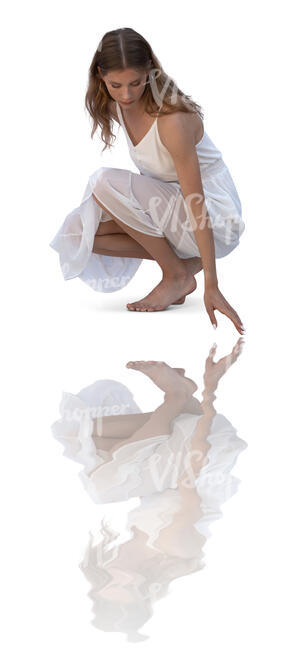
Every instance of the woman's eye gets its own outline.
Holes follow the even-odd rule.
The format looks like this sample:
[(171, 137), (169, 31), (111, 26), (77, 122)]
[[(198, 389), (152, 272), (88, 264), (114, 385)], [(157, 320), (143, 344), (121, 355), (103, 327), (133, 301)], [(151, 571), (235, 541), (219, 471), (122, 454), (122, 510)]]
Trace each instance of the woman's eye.
[[(138, 86), (140, 83), (140, 81), (136, 82), (134, 82), (130, 85), (134, 86)], [(113, 88), (118, 88), (121, 86), (117, 85), (111, 84)]]

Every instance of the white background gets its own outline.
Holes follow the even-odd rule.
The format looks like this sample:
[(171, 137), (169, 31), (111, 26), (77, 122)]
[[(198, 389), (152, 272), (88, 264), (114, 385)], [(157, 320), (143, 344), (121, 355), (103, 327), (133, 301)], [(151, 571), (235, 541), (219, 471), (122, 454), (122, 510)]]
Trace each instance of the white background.
[(203, 275), (198, 274), (198, 289), (183, 306), (156, 313), (129, 313), (125, 303), (144, 296), (161, 278), (160, 268), (146, 259), (129, 285), (112, 294), (98, 294), (78, 279), (63, 282), (56, 253), (48, 246), (67, 213), (79, 204), (90, 174), (100, 166), (133, 167), (121, 129), (113, 151), (102, 154), (99, 137), (90, 138), (91, 124), (83, 106), (90, 62), (105, 31), (132, 26), (148, 40), (164, 69), (204, 110), (206, 131), (223, 155), (240, 195), (246, 229), (236, 251), (216, 262), (220, 289), (241, 317), (246, 329), (244, 352), (219, 385), (215, 408), (226, 416), (248, 445), (232, 472), (241, 479), (240, 491), (227, 503), (206, 547), (206, 566), (201, 572), (173, 581), (167, 596), (158, 603), (142, 632), (149, 636), (144, 647), (165, 649), (168, 643), (207, 649), (301, 648), (300, 615), (301, 554), (300, 517), (301, 506), (300, 343), (301, 104), (300, 91), (301, 36), (297, 2), (188, 1), (184, 3), (160, 2), (88, 2), (8, 2), (2, 9), (1, 63), (2, 107), (1, 133), (2, 167), (2, 372), (3, 376), (1, 480), (2, 484), (1, 580), (4, 648), (63, 648), (109, 648), (126, 645), (123, 636), (101, 632), (93, 627), (89, 586), (78, 567), (91, 530), (97, 526), (103, 512), (123, 520), (132, 503), (104, 507), (93, 504), (78, 478), (79, 466), (62, 456), (62, 447), (51, 437), (50, 426), (57, 417), (62, 390), (75, 393), (98, 379), (114, 379), (127, 384), (143, 412), (159, 405), (161, 394), (124, 365), (131, 359), (156, 359), (184, 369), (197, 383), (201, 394), (205, 359), (214, 340), (218, 345), (216, 359), (230, 351), (239, 337), (231, 321), (217, 311), (218, 330), (213, 330), (203, 304)]

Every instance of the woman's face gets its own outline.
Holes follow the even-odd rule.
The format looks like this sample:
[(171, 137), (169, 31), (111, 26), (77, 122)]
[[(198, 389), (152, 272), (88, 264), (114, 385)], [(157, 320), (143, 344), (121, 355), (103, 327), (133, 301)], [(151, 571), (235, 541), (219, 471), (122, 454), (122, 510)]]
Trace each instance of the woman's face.
[[(101, 75), (109, 93), (113, 99), (127, 108), (127, 105), (134, 106), (134, 103), (138, 103), (145, 90), (145, 85), (147, 81), (148, 72), (138, 71), (134, 69), (129, 68), (122, 70), (109, 72), (105, 75)], [(100, 68), (98, 65), (98, 70), (100, 73)]]

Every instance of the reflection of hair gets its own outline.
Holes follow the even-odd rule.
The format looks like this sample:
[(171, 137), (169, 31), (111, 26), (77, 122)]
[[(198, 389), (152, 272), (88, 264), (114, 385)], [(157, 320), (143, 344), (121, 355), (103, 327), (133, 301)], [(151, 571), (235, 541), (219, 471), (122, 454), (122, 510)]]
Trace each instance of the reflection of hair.
[(109, 103), (112, 99), (103, 80), (100, 75), (97, 66), (99, 66), (104, 77), (109, 71), (131, 68), (149, 73), (149, 77), (146, 83), (143, 95), (144, 109), (149, 115), (157, 116), (158, 111), (154, 105), (161, 103), (165, 108), (165, 112), (198, 112), (202, 118), (204, 117), (200, 106), (178, 88), (173, 80), (163, 70), (149, 43), (137, 32), (130, 28), (121, 28), (107, 32), (103, 36), (90, 64), (88, 86), (85, 98), (85, 106), (93, 119), (92, 138), (98, 126), (101, 126), (101, 138), (105, 145), (103, 150), (112, 146), (112, 141), (115, 137), (111, 129), (112, 120), (109, 109)]
[[(91, 533), (89, 543), (83, 560), (79, 565), (90, 584), (89, 596), (93, 602), (93, 611), (94, 617), (92, 624), (97, 628), (104, 631), (126, 633), (128, 641), (141, 641), (148, 638), (138, 632), (138, 628), (142, 627), (152, 614), (152, 607), (147, 594), (141, 594), (141, 598), (137, 598), (137, 587), (134, 580), (129, 572), (129, 583), (127, 587), (129, 594), (133, 590), (132, 601), (125, 603), (119, 600), (118, 595), (119, 584), (115, 582), (116, 594), (116, 599), (112, 600), (106, 598), (106, 586), (112, 582), (112, 575), (110, 571), (110, 564), (118, 552), (118, 547), (111, 547), (119, 536), (118, 532), (114, 531), (108, 522), (104, 518), (101, 523), (98, 542), (95, 542)], [(127, 571), (125, 566), (125, 576)]]
[[(119, 586), (118, 574), (113, 577), (110, 571), (111, 562), (118, 554), (120, 548), (124, 544), (115, 545), (120, 534), (113, 529), (104, 518), (97, 536), (97, 543), (90, 532), (89, 543), (83, 560), (80, 567), (91, 586), (89, 596), (93, 603), (93, 610), (94, 618), (92, 623), (96, 628), (108, 632), (118, 632), (127, 634), (127, 641), (141, 641), (148, 638), (137, 631), (150, 619), (153, 613), (153, 603), (166, 596), (171, 582), (178, 578), (200, 570), (203, 566), (200, 557), (183, 558), (164, 553), (160, 553), (152, 558), (142, 558), (137, 569), (130, 568), (125, 565), (122, 572), (122, 582)], [(115, 592), (115, 599), (106, 599), (106, 587), (111, 585)], [(119, 598), (119, 587), (128, 591), (129, 597), (129, 602), (125, 602), (123, 598)]]

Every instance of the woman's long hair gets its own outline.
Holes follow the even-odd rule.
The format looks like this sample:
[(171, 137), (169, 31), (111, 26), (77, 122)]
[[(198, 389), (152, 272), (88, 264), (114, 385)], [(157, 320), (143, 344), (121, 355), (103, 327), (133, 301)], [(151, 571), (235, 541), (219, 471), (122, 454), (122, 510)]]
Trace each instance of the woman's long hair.
[(92, 139), (98, 126), (101, 126), (101, 139), (105, 144), (103, 152), (107, 147), (111, 147), (116, 136), (111, 129), (113, 125), (113, 119), (109, 109), (109, 103), (112, 99), (98, 70), (98, 65), (104, 77), (108, 72), (115, 70), (122, 70), (129, 68), (147, 72), (148, 76), (142, 98), (144, 109), (151, 116), (160, 116), (159, 109), (154, 109), (154, 105), (164, 107), (164, 112), (197, 112), (203, 120), (204, 116), (200, 106), (192, 100), (190, 96), (184, 94), (176, 85), (173, 79), (166, 74), (148, 42), (137, 32), (131, 28), (121, 28), (105, 33), (98, 46), (91, 63), (89, 70), (88, 86), (85, 98), (85, 106), (93, 120), (93, 126), (91, 134)]

